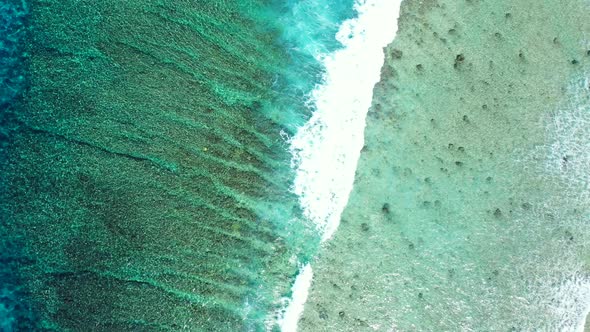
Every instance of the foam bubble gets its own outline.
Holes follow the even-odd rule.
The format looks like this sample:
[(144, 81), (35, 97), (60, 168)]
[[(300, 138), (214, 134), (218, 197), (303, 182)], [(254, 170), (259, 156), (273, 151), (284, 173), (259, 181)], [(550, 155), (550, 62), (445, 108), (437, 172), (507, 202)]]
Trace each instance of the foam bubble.
[(325, 70), (323, 82), (313, 90), (311, 100), (316, 109), (311, 118), (296, 134), (290, 141), (294, 167), (297, 172), (293, 190), (300, 198), (300, 202), (306, 217), (315, 223), (322, 234), (322, 241), (330, 239), (338, 227), (341, 215), (352, 188), (356, 166), (364, 140), (365, 117), (371, 104), (373, 87), (380, 79), (380, 71), (384, 61), (383, 48), (392, 41), (397, 31), (397, 20), (401, 0), (362, 0), (356, 2), (355, 6), (358, 16), (343, 23), (336, 36), (343, 48), (321, 57)]

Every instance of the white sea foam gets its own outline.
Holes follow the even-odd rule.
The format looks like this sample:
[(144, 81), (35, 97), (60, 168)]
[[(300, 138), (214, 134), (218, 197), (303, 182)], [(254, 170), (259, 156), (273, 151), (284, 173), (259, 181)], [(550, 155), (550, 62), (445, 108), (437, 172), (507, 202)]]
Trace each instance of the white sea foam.
[(364, 140), (365, 117), (371, 104), (373, 87), (380, 80), (380, 70), (384, 61), (383, 48), (394, 39), (397, 29), (397, 21), (401, 0), (358, 0), (355, 5), (358, 16), (343, 23), (336, 37), (344, 47), (332, 53), (321, 56), (325, 71), (323, 83), (317, 86), (312, 93), (312, 101), (316, 109), (311, 118), (290, 141), (293, 155), (293, 166), (297, 171), (294, 187), (294, 191), (300, 198), (300, 202), (306, 217), (313, 221), (321, 232), (323, 241), (330, 239), (338, 227), (341, 215), (352, 188), (356, 166)]
[[(383, 48), (394, 39), (397, 29), (397, 22), (401, 0), (356, 0), (355, 7), (357, 17), (343, 22), (336, 36), (343, 47), (331, 54), (317, 54), (317, 48), (312, 49), (313, 55), (323, 63), (325, 70), (323, 81), (312, 91), (310, 103), (315, 108), (311, 118), (290, 141), (290, 148), (293, 155), (292, 164), (297, 172), (293, 190), (299, 197), (305, 216), (315, 223), (322, 236), (323, 241), (330, 239), (338, 227), (340, 217), (352, 188), (356, 166), (364, 140), (365, 117), (371, 104), (373, 87), (380, 80), (380, 70), (384, 61)], [(292, 299), (286, 301), (286, 308), (279, 317), (278, 322), (283, 332), (296, 332), (299, 318), (303, 311), (313, 276), (312, 269), (309, 264), (303, 267), (294, 284)]]
[(297, 324), (300, 316), (303, 311), (305, 303), (307, 299), (313, 276), (311, 265), (307, 264), (300, 269), (300, 272), (296, 279), (292, 289), (293, 296), (290, 300), (286, 309), (278, 319), (278, 323), (282, 332), (297, 332)]

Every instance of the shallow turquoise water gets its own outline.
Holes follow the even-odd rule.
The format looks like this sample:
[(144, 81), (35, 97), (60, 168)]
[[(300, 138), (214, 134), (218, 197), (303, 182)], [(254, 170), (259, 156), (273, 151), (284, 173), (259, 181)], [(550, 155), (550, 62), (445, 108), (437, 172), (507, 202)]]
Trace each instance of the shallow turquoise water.
[(590, 63), (588, 39), (590, 7), (587, 2), (529, 1), (404, 1), (397, 37), (387, 49), (381, 82), (375, 87), (373, 105), (368, 113), (365, 142), (357, 170), (354, 188), (334, 239), (325, 246), (314, 265), (315, 279), (300, 326), (302, 331), (580, 331), (590, 305), (588, 166), (588, 70)]

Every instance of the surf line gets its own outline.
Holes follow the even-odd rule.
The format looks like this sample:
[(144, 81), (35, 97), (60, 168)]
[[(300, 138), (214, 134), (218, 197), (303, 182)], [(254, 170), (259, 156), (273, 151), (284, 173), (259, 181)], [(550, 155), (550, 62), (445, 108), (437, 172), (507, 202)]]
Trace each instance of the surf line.
[(341, 215), (352, 189), (356, 167), (364, 141), (365, 118), (372, 101), (373, 88), (380, 79), (380, 71), (384, 61), (383, 48), (393, 40), (397, 31), (397, 22), (401, 0), (360, 0), (355, 3), (357, 17), (343, 22), (336, 36), (343, 47), (330, 54), (324, 55), (321, 60), (325, 69), (323, 80), (312, 92), (310, 101), (314, 108), (314, 112), (308, 122), (297, 131), (290, 141), (290, 149), (293, 156), (292, 165), (296, 172), (293, 190), (298, 196), (305, 216), (316, 225), (322, 236), (322, 242), (329, 240), (334, 234), (338, 227)]
[[(353, 186), (355, 172), (364, 140), (365, 119), (372, 102), (374, 85), (380, 81), (380, 72), (384, 62), (384, 49), (396, 36), (401, 0), (357, 0), (353, 6), (358, 16), (343, 22), (335, 37), (343, 47), (331, 53), (323, 55), (319, 59), (325, 68), (323, 82), (312, 91), (310, 103), (315, 109), (309, 121), (289, 140), (292, 157), (292, 166), (296, 172), (293, 190), (298, 196), (305, 216), (315, 224), (321, 235), (322, 242), (328, 241), (338, 228), (341, 216)], [(299, 318), (303, 311), (313, 277), (311, 265), (307, 264), (302, 266), (292, 288), (292, 298), (278, 321), (282, 332), (296, 332)]]

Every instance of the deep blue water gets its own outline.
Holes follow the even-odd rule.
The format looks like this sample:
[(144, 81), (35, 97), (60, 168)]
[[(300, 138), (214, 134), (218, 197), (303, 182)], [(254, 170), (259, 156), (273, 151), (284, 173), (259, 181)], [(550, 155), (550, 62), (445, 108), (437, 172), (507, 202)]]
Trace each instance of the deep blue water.
[[(10, 140), (10, 133), (17, 128), (11, 120), (16, 111), (15, 103), (24, 91), (26, 83), (24, 64), (23, 43), (26, 32), (27, 4), (20, 0), (4, 0), (0, 5), (0, 170), (6, 161), (6, 155)], [(35, 318), (30, 304), (26, 299), (26, 293), (21, 288), (18, 281), (17, 270), (27, 260), (21, 252), (22, 248), (17, 236), (7, 236), (5, 227), (10, 221), (10, 216), (0, 210), (0, 331), (6, 332), (13, 331), (40, 330), (35, 325)], [(9, 185), (4, 177), (0, 175), (0, 200), (5, 200), (5, 191)]]
[(24, 73), (22, 63), (23, 55), (21, 51), (21, 45), (25, 32), (26, 5), (24, 1), (8, 0), (0, 4), (0, 104), (3, 110), (20, 94), (25, 84)]

